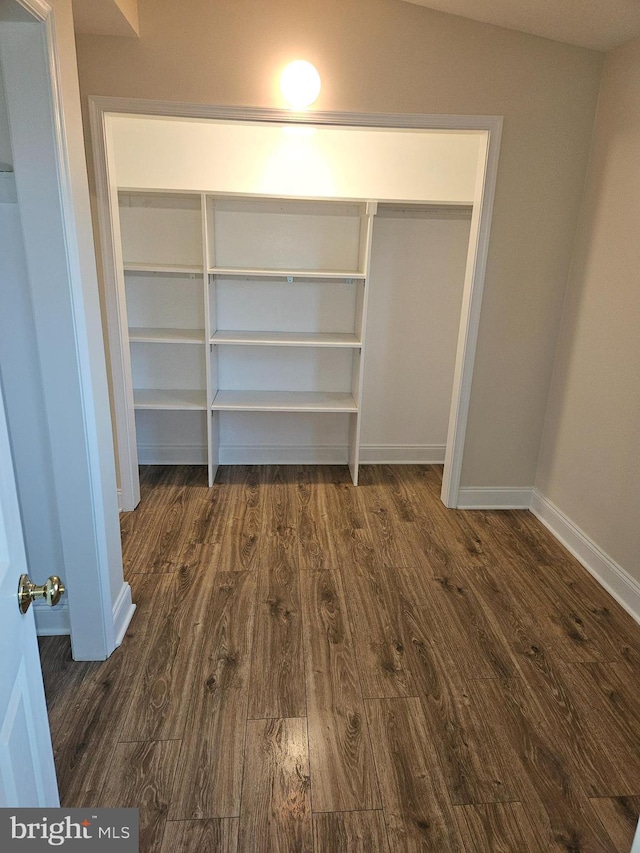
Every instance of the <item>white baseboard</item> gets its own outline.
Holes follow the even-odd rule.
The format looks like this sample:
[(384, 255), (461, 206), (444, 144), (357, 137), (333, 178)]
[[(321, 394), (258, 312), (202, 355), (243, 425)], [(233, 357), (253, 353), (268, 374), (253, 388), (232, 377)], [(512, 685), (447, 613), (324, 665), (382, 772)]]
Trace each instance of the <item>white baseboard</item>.
[(532, 488), (461, 487), (458, 492), (457, 509), (530, 509)]
[[(219, 445), (219, 464), (346, 464), (348, 457), (347, 447), (339, 445), (279, 446), (269, 445)], [(446, 445), (361, 445), (360, 462), (364, 464), (444, 464)], [(179, 464), (198, 465), (207, 463), (206, 446), (194, 445), (140, 445), (138, 449), (139, 463), (143, 465), (168, 465)]]
[(138, 460), (140, 465), (207, 465), (207, 450), (206, 445), (138, 445)]
[(533, 489), (530, 509), (536, 516), (550, 531), (578, 560), (632, 617), (636, 622), (640, 623), (640, 584), (624, 569), (608, 555), (581, 529), (556, 506), (536, 489)]
[[(47, 636), (70, 635), (70, 620), (68, 603), (64, 602), (54, 608), (37, 601), (33, 603), (36, 626), (36, 632), (38, 636)], [(127, 582), (123, 582), (119, 595), (113, 606), (113, 622), (116, 647), (120, 645), (136, 608), (131, 599), (131, 588)]]
[(446, 445), (360, 445), (360, 463), (365, 464), (444, 464)]
[(49, 636), (70, 635), (70, 623), (68, 603), (64, 601), (55, 607), (51, 607), (43, 602), (36, 601), (33, 604), (36, 628), (36, 632), (38, 636)]
[(136, 607), (131, 598), (131, 588), (128, 582), (123, 582), (119, 595), (113, 605), (113, 621), (115, 642), (116, 648), (120, 645), (123, 639)]
[(277, 446), (263, 445), (219, 445), (219, 464), (225, 465), (244, 464), (266, 465), (271, 464), (346, 464), (348, 457), (347, 448), (342, 445)]
[[(260, 445), (220, 445), (218, 449), (219, 463), (224, 465), (275, 464), (343, 464), (347, 463), (347, 449), (343, 446), (282, 446)], [(138, 447), (139, 462), (143, 465), (170, 465), (179, 464), (192, 465), (207, 464), (207, 446), (159, 445)]]

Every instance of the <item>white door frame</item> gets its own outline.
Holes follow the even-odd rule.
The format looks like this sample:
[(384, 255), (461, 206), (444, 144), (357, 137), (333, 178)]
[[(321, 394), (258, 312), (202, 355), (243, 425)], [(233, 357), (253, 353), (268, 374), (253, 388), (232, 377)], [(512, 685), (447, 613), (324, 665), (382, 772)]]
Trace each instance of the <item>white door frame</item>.
[[(10, 124), (16, 185), (42, 381), (42, 412), (50, 437), (54, 488), (62, 545), (72, 647), (74, 659), (106, 660), (120, 641), (133, 612), (129, 584), (123, 583), (107, 387), (95, 270), (87, 267), (87, 241), (81, 246), (77, 218), (81, 186), (70, 162), (64, 100), (74, 92), (63, 93), (54, 10), (43, 0), (0, 0), (0, 22), (20, 22), (20, 26), (1, 33), (3, 70)], [(33, 566), (34, 576), (50, 574), (48, 566)]]
[(487, 258), (503, 120), (501, 116), (470, 116), (313, 112), (297, 113), (276, 109), (225, 107), (95, 96), (90, 98), (90, 117), (107, 319), (119, 467), (122, 509), (133, 509), (139, 501), (138, 465), (129, 360), (120, 331), (126, 327), (126, 307), (119, 281), (121, 266), (119, 224), (113, 214), (117, 207), (117, 189), (113, 165), (110, 117), (114, 115), (133, 115), (220, 120), (244, 122), (308, 123), (339, 126), (465, 131), (485, 131), (487, 135), (486, 158), (477, 175), (462, 303), (441, 497), (446, 507), (457, 507)]

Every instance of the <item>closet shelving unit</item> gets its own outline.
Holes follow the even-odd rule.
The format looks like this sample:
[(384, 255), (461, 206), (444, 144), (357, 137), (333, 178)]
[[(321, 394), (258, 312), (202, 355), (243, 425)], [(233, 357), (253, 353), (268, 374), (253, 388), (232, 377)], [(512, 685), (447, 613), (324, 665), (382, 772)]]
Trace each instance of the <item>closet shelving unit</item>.
[(133, 385), (132, 394), (135, 411), (206, 411), (206, 436), (209, 482), (212, 486), (218, 464), (220, 419), (228, 412), (341, 413), (349, 416), (347, 456), (354, 484), (358, 478), (360, 424), (369, 263), (376, 202), (166, 193), (120, 192), (120, 217)]

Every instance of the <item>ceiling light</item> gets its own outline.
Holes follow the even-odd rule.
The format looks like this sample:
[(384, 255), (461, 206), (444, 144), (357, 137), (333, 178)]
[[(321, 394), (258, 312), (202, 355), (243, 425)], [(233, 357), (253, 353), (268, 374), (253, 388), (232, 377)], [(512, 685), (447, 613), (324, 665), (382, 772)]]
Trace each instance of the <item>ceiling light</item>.
[(303, 110), (311, 105), (318, 97), (321, 87), (320, 75), (314, 65), (305, 60), (297, 60), (288, 64), (283, 71), (280, 80), (281, 91), (293, 109)]

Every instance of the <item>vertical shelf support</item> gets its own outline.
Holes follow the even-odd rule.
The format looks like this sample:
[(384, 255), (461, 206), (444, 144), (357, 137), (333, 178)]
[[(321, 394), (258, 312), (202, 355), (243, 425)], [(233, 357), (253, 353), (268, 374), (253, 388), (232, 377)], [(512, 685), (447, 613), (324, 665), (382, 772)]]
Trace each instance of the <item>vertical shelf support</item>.
[(217, 471), (219, 458), (219, 417), (217, 412), (212, 412), (211, 406), (216, 393), (217, 383), (217, 348), (211, 345), (212, 334), (216, 326), (216, 303), (215, 280), (213, 276), (213, 299), (211, 292), (211, 278), (208, 271), (213, 264), (213, 259), (210, 255), (209, 227), (213, 228), (214, 218), (212, 214), (209, 224), (208, 208), (209, 200), (205, 193), (201, 195), (202, 223), (203, 284), (204, 292), (205, 332), (206, 410), (207, 436), (208, 486), (213, 487)]
[(365, 205), (360, 227), (359, 265), (365, 276), (357, 286), (354, 332), (361, 342), (360, 350), (353, 353), (352, 382), (352, 393), (357, 405), (357, 412), (350, 417), (348, 463), (354, 485), (358, 486), (361, 424), (362, 420), (362, 406), (367, 309), (369, 288), (369, 276), (372, 245), (374, 216), (377, 212), (377, 201), (369, 200)]

